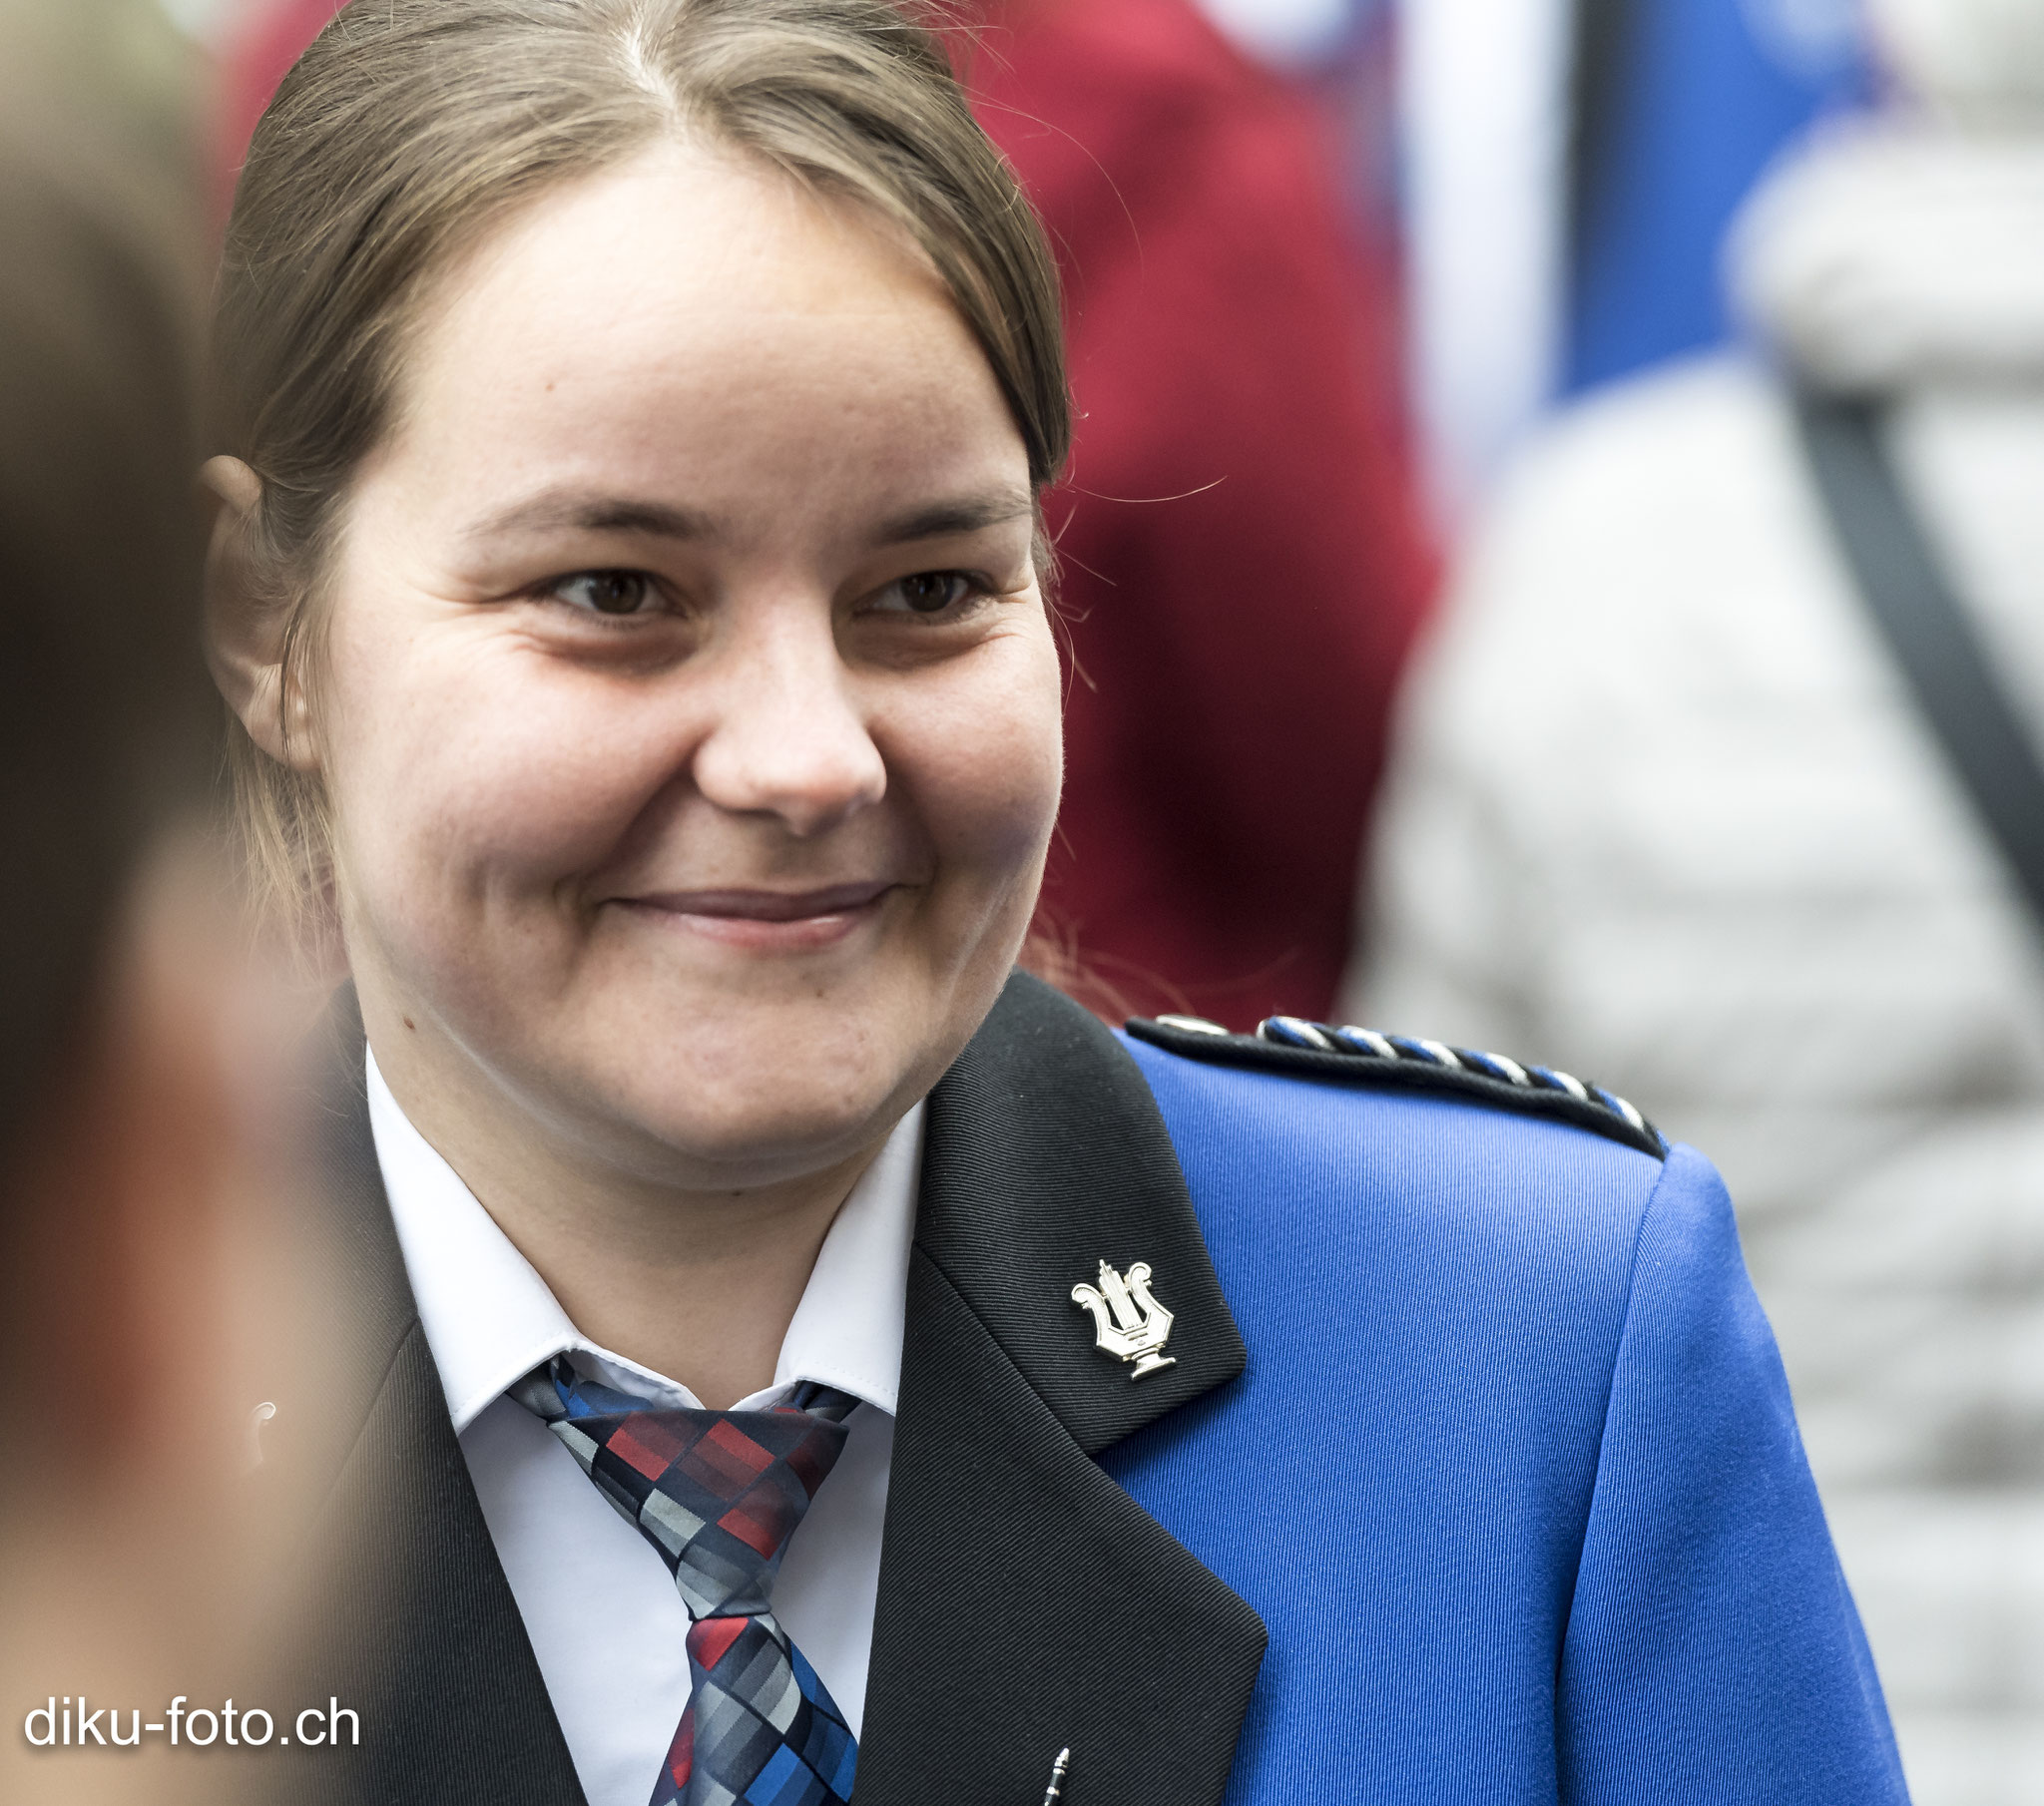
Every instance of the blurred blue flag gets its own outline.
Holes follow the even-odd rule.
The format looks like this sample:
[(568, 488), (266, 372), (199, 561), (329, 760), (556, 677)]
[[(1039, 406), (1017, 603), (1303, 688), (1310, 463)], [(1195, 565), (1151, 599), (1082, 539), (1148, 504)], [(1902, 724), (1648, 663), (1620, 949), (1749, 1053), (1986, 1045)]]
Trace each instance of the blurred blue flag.
[(1863, 101), (1870, 87), (1856, 0), (1579, 0), (1572, 277), (1565, 368), (1566, 388), (1578, 390), (1723, 339), (1729, 326), (1719, 269), (1719, 248), (1731, 218), (1759, 175), (1785, 144), (1821, 114)]

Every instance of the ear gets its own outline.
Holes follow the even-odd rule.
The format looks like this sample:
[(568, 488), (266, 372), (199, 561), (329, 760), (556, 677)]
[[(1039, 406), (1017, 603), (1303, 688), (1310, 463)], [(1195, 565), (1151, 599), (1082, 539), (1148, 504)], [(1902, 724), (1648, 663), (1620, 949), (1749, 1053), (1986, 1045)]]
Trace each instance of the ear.
[(255, 543), (255, 516), (262, 494), (261, 479), (241, 459), (219, 455), (204, 464), (198, 477), (203, 501), (214, 510), (206, 568), (205, 621), (208, 662), (217, 684), (256, 744), (270, 757), (304, 771), (317, 768), (302, 685), (285, 683), (284, 656), (288, 611), (277, 607), (265, 587)]

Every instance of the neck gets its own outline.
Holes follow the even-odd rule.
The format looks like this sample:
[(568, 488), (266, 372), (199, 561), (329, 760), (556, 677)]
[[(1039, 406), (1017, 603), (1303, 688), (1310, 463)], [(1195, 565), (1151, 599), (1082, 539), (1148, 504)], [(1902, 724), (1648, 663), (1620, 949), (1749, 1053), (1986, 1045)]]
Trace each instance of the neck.
[(602, 1162), (554, 1134), (483, 1076), (455, 1083), (410, 1052), (413, 1037), (378, 1036), (372, 1017), (369, 1026), (380, 1072), (411, 1123), (448, 1163), (547, 1285), (582, 1335), (682, 1384), (711, 1409), (723, 1409), (771, 1384), (782, 1342), (835, 1214), (894, 1125), (884, 1124), (866, 1146), (815, 1170), (734, 1188), (651, 1181)]

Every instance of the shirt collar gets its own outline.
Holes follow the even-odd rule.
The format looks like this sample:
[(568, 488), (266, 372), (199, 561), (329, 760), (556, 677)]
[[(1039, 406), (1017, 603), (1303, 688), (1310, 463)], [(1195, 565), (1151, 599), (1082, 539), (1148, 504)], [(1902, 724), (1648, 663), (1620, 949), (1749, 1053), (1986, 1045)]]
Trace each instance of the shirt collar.
[[(458, 1435), (511, 1384), (557, 1353), (571, 1353), (600, 1380), (674, 1408), (701, 1405), (682, 1384), (591, 1342), (577, 1330), (551, 1291), (445, 1160), (421, 1135), (390, 1093), (371, 1052), (367, 1058), (367, 1093), (374, 1143), (410, 1285)], [(766, 1407), (801, 1380), (838, 1387), (892, 1416), (897, 1406), (909, 1258), (922, 1160), (924, 1106), (919, 1102), (902, 1120), (836, 1213), (781, 1345), (772, 1386), (740, 1402), (739, 1409)]]

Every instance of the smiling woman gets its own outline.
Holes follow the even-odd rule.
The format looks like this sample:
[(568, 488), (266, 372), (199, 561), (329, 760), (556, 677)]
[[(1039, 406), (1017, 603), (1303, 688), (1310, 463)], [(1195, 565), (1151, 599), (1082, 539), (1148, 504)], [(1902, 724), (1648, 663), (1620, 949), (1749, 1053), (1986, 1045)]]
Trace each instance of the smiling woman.
[(211, 659), (238, 724), (244, 817), (272, 891), (344, 950), (319, 1282), (350, 1360), (333, 1398), (276, 1411), (320, 1426), (357, 1665), (307, 1688), (360, 1710), (360, 1747), (320, 1753), (316, 1785), (397, 1802), (844, 1802), (1032, 1801), (1055, 1775), (1070, 1802), (1309, 1799), (1621, 1799), (1698, 1750), (1693, 1801), (1892, 1799), (1892, 1750), (1714, 1175), (1607, 1093), (1514, 1061), (1278, 1018), (1256, 1040), (1180, 1020), (1117, 1037), (1014, 967), (1036, 898), (1060, 791), (1060, 690), (1036, 501), (1062, 465), (1068, 428), (1053, 268), (1028, 206), (966, 110), (938, 37), (882, 0), (356, 0), (291, 72), (255, 139), (230, 227), (216, 343), (227, 401), (212, 462)]
[[(393, 1094), (529, 1251), (574, 1195), (672, 1220), (674, 1188), (785, 1193), (787, 1311), (848, 1180), (956, 1056), (1006, 979), (1030, 913), (1058, 788), (1058, 667), (1034, 567), (1030, 454), (986, 356), (912, 238), (752, 159), (687, 135), (552, 189), (429, 280), (388, 405), (391, 426), (350, 474), (344, 513), (325, 539), (303, 676), (287, 672), (278, 615), (224, 592), (217, 645), (229, 685), (264, 753), (318, 785), (333, 831), (333, 888), (369, 1038)], [(780, 1327), (752, 1309), (685, 1351), (658, 1307), (653, 1320), (615, 1337), (725, 1404), (769, 1380)], [(261, 509), (260, 457), (214, 466), (222, 494)], [(626, 1307), (607, 1278), (576, 1320), (603, 1336)], [(553, 1285), (581, 1302), (582, 1285), (541, 1260)]]

